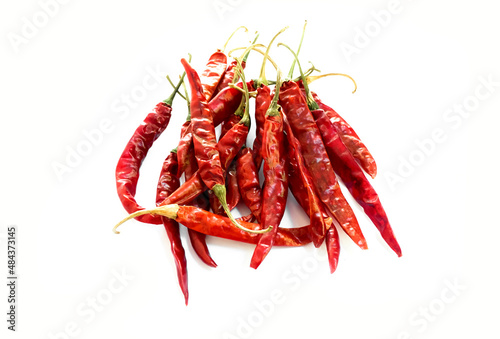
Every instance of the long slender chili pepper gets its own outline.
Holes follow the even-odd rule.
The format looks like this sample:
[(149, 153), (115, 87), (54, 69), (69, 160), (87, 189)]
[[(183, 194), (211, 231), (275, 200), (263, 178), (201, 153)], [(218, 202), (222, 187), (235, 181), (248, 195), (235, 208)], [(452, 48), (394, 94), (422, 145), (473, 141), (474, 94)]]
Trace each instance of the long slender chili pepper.
[(289, 177), (298, 177), (301, 181), (301, 185), (306, 190), (308, 197), (308, 214), (310, 218), (313, 242), (315, 247), (319, 247), (322, 243), (328, 228), (331, 223), (327, 225), (326, 214), (324, 210), (322, 202), (317, 195), (314, 189), (314, 183), (310, 173), (305, 165), (300, 148), (300, 144), (294, 135), (289, 124), (285, 121), (284, 127), (288, 143), (289, 170), (290, 168)]
[[(200, 175), (205, 185), (215, 193), (228, 217), (233, 221), (235, 225), (249, 232), (256, 232), (258, 231), (244, 229), (233, 217), (227, 206), (224, 174), (218, 149), (212, 117), (210, 110), (201, 90), (200, 80), (196, 72), (184, 58), (181, 61), (186, 71), (187, 76), (190, 83), (192, 93), (191, 104), (191, 119), (193, 134), (193, 142)], [(229, 164), (225, 164), (225, 169)]]
[(332, 166), (356, 201), (357, 201), (380, 232), (383, 238), (399, 257), (402, 255), (400, 247), (395, 237), (386, 214), (383, 208), (378, 195), (370, 183), (364, 175), (362, 170), (340, 138), (328, 116), (324, 110), (320, 109), (312, 111), (322, 135), (327, 151), (332, 162)]
[(264, 125), (263, 137), (261, 153), (264, 161), (263, 169), (265, 181), (263, 185), (262, 194), (263, 192), (261, 219), (261, 225), (263, 228), (272, 227), (272, 230), (261, 237), (254, 251), (251, 261), (250, 266), (255, 269), (260, 265), (271, 249), (274, 243), (278, 228), (285, 211), (288, 191), (287, 164), (287, 158), (285, 150), (283, 127), (283, 122), (278, 101), (280, 89), (280, 72), (278, 69), (278, 75), (274, 98), (273, 99), (266, 114), (266, 119)]
[[(206, 235), (204, 234), (188, 228), (188, 235), (192, 246), (199, 258), (207, 265), (211, 267), (217, 267), (217, 265), (211, 256), (206, 242)], [(196, 159), (194, 155), (194, 150), (192, 146), (191, 148), (189, 162), (188, 166), (186, 167), (185, 176), (186, 180), (190, 180), (193, 175), (196, 175), (197, 168), (197, 164)], [(190, 203), (194, 206), (208, 211), (209, 207), (209, 201), (205, 195), (201, 194), (191, 201)]]
[[(188, 290), (188, 286), (187, 263), (184, 249), (181, 240), (179, 229), (179, 224), (174, 220), (165, 217), (161, 217), (165, 230), (170, 241), (171, 249), (175, 262), (179, 285), (184, 295), (186, 306), (188, 303), (188, 299), (189, 295)], [(158, 182), (156, 198), (157, 204), (161, 203), (169, 194), (179, 187), (179, 180), (176, 175), (177, 171), (177, 157), (176, 150), (172, 150), (164, 161)]]
[[(206, 243), (206, 235), (188, 228), (188, 235), (192, 246), (195, 252), (202, 261), (207, 265), (211, 267), (216, 267), (217, 265), (213, 259), (212, 259)], [(184, 173), (187, 181), (194, 175), (195, 175), (198, 168), (197, 162), (194, 153), (194, 147), (191, 141), (189, 144), (190, 145), (189, 149), (186, 153), (187, 157), (184, 157), (182, 166), (186, 169)], [(196, 197), (191, 203), (193, 206), (208, 210), (209, 206), (207, 198), (203, 194)], [(185, 98), (188, 105), (188, 120), (190, 124), (190, 101), (184, 81), (183, 86), (185, 94)], [(183, 141), (182, 139), (179, 143), (180, 146)], [(180, 163), (178, 167), (182, 167)], [(180, 178), (180, 174), (176, 177)]]
[(247, 207), (248, 207), (259, 223), (261, 219), (262, 201), (262, 193), (259, 181), (259, 175), (252, 155), (253, 153), (251, 149), (247, 148), (243, 148), (240, 153), (237, 159), (237, 168), (236, 166), (238, 183), (242, 199)]
[[(243, 231), (235, 226), (229, 218), (211, 213), (201, 209), (191, 206), (184, 206), (174, 204), (162, 206), (148, 210), (141, 210), (129, 215), (117, 224), (112, 230), (119, 235), (118, 227), (125, 222), (140, 215), (150, 214), (159, 215), (173, 219), (189, 228), (205, 234), (222, 238), (254, 244), (257, 244), (264, 234), (259, 234)], [(311, 243), (310, 232), (310, 225), (305, 226), (290, 228), (279, 228), (276, 235), (274, 245), (279, 246), (302, 246)], [(245, 228), (257, 230), (260, 225), (241, 221)]]
[[(141, 125), (135, 131), (133, 135), (127, 144), (118, 161), (115, 173), (117, 190), (121, 202), (127, 212), (131, 213), (143, 209), (137, 202), (135, 198), (136, 189), (141, 165), (146, 156), (148, 151), (156, 140), (166, 128), (170, 120), (173, 100), (183, 80), (185, 73), (184, 73), (173, 93), (165, 100), (157, 104), (153, 113), (148, 114)], [(149, 215), (143, 215), (138, 220), (142, 222), (154, 224), (162, 224), (161, 218)]]
[[(305, 187), (309, 184), (305, 184), (303, 180), (299, 169), (296, 163), (292, 157), (289, 161), (289, 170), (288, 174), (289, 182), (289, 187), (296, 200), (310, 218), (311, 214), (311, 204), (308, 199), (311, 195), (311, 191)], [(329, 264), (331, 273), (334, 273), (337, 267), (340, 251), (340, 245), (338, 232), (331, 218), (327, 214), (321, 201), (320, 200), (319, 208), (326, 224), (327, 231), (326, 236), (326, 244)], [(308, 182), (312, 180), (309, 175)], [(314, 192), (313, 199), (316, 192)]]
[[(280, 103), (287, 118), (294, 134), (299, 141), (301, 146), (305, 164), (311, 173), (321, 173), (314, 182), (316, 191), (325, 205), (335, 218), (343, 229), (358, 246), (363, 249), (367, 248), (366, 241), (362, 233), (355, 215), (341, 191), (326, 150), (321, 137), (321, 134), (309, 109), (308, 104), (304, 98), (298, 85), (292, 81), (286, 81), (281, 85), (280, 98)], [(291, 53), (295, 53), (290, 49)], [(300, 63), (298, 65), (300, 69)]]

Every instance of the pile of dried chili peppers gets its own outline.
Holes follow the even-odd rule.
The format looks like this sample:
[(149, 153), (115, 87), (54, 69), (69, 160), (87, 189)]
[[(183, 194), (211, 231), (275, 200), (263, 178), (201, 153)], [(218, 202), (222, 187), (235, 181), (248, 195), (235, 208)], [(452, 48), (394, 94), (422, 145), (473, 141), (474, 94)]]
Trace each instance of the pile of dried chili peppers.
[[(185, 59), (180, 60), (185, 71), (169, 97), (157, 105), (136, 130), (119, 159), (116, 171), (116, 182), (119, 197), (129, 216), (115, 226), (114, 232), (121, 223), (132, 218), (149, 224), (163, 224), (168, 236), (176, 264), (179, 283), (187, 304), (188, 298), (186, 258), (179, 230), (179, 223), (187, 227), (190, 241), (196, 253), (206, 265), (217, 267), (207, 248), (206, 235), (214, 236), (256, 245), (250, 263), (251, 267), (258, 268), (273, 246), (300, 246), (312, 243), (317, 247), (326, 244), (331, 273), (336, 270), (340, 250), (338, 226), (361, 248), (367, 250), (367, 244), (357, 220), (339, 185), (339, 179), (378, 229), (382, 237), (397, 255), (401, 257), (401, 250), (377, 194), (365, 175), (375, 178), (377, 170), (375, 160), (351, 126), (333, 109), (322, 102), (317, 95), (309, 90), (309, 83), (322, 76), (311, 76), (314, 67), (304, 73), (297, 58), (302, 38), (297, 53), (282, 43), (276, 45), (287, 47), (295, 58), (287, 78), (283, 77), (275, 61), (270, 57), (269, 52), (276, 38), (285, 28), (277, 34), (267, 46), (252, 44), (246, 48), (241, 56), (230, 63), (224, 49), (212, 54), (204, 70), (199, 75)], [(186, 99), (188, 106), (188, 116), (181, 128), (178, 146), (168, 154), (163, 164), (157, 185), (156, 208), (146, 210), (137, 203), (135, 196), (140, 167), (153, 143), (167, 127), (171, 116), (173, 100), (177, 93)], [(284, 215), (289, 190), (310, 219), (310, 225), (284, 228), (280, 223)], [(264, 55), (259, 79), (247, 81), (244, 71), (248, 55), (253, 50)], [(277, 69), (277, 81), (268, 81), (265, 76), (265, 66), (268, 59)], [(250, 214), (239, 218), (233, 218), (232, 211), (241, 203), (250, 210)], [(255, 137), (249, 138), (251, 120), (256, 122)], [(300, 78), (292, 79), (295, 63), (300, 68)], [(254, 115), (249, 112), (249, 98), (255, 98)], [(185, 76), (192, 92), (189, 97), (184, 81)], [(182, 84), (184, 95), (179, 92)]]

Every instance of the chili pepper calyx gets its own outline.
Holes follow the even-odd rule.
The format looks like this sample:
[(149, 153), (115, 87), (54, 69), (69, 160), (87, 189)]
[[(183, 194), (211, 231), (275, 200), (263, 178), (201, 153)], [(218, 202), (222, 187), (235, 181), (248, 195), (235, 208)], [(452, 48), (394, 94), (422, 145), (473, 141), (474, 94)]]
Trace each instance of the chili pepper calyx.
[(129, 220), (142, 215), (149, 214), (156, 215), (160, 215), (172, 219), (177, 219), (177, 213), (179, 209), (179, 205), (175, 204), (170, 204), (172, 205), (167, 205), (161, 206), (151, 209), (146, 209), (137, 211), (129, 215), (113, 227), (113, 231), (116, 235), (121, 233), (117, 229), (119, 226)]

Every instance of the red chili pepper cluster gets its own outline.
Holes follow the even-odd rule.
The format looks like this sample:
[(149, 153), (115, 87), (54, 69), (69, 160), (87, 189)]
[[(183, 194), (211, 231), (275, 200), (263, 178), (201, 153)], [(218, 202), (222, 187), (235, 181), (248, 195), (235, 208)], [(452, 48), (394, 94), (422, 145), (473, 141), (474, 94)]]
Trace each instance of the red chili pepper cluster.
[[(302, 246), (311, 242), (317, 247), (326, 244), (331, 273), (336, 270), (340, 250), (338, 226), (361, 248), (366, 250), (367, 244), (355, 215), (345, 198), (339, 184), (339, 178), (380, 232), (382, 237), (399, 257), (402, 253), (377, 194), (363, 172), (375, 178), (377, 170), (373, 157), (353, 129), (338, 113), (321, 101), (315, 93), (309, 91), (308, 83), (316, 77), (305, 77), (294, 51), (295, 60), (286, 80), (282, 81), (280, 69), (274, 88), (265, 77), (265, 64), (268, 59), (277, 67), (268, 54), (277, 34), (267, 47), (265, 53), (253, 44), (246, 49), (242, 56), (228, 65), (227, 56), (221, 49), (213, 53), (200, 77), (185, 58), (181, 60), (185, 73), (168, 99), (159, 103), (136, 130), (119, 159), (116, 171), (117, 190), (122, 204), (130, 215), (115, 227), (132, 218), (147, 223), (164, 225), (176, 263), (179, 282), (187, 304), (188, 296), (186, 258), (179, 231), (179, 223), (187, 227), (190, 241), (196, 253), (206, 265), (217, 267), (207, 248), (206, 235), (224, 238), (256, 245), (250, 263), (251, 267), (258, 268), (273, 246)], [(134, 198), (141, 164), (153, 143), (166, 128), (171, 116), (173, 99), (183, 83), (186, 75), (192, 92), (190, 96), (184, 90), (189, 109), (188, 119), (182, 126), (178, 145), (165, 159), (157, 185), (156, 208), (145, 210)], [(310, 219), (308, 226), (283, 228), (281, 223), (286, 207), (289, 190)], [(251, 50), (256, 50), (265, 55), (258, 80), (247, 81), (244, 72), (246, 60)], [(249, 97), (255, 97), (255, 112), (256, 132), (252, 146), (247, 144), (252, 116), (249, 112)], [(243, 204), (251, 211), (249, 215), (235, 219), (231, 212), (239, 204)], [(292, 79), (294, 66), (297, 61), (301, 75), (298, 79)], [(260, 183), (259, 174), (262, 167), (264, 181)], [(219, 124), (221, 133), (215, 132)]]

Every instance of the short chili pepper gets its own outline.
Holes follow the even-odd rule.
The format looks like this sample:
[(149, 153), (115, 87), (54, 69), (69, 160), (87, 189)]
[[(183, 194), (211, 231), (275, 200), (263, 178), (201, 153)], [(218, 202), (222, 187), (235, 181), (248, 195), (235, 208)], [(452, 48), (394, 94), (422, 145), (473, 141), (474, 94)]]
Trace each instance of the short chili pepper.
[[(181, 240), (179, 229), (179, 224), (174, 220), (162, 216), (161, 219), (170, 241), (171, 249), (175, 262), (179, 284), (180, 287), (184, 295), (186, 306), (188, 303), (188, 299), (189, 295), (188, 290), (188, 286), (187, 263), (184, 249)], [(167, 196), (178, 188), (180, 183), (176, 175), (177, 171), (177, 157), (176, 150), (172, 150), (165, 160), (163, 164), (158, 183), (157, 188), (156, 200), (157, 204), (161, 203)]]
[[(173, 204), (162, 206), (148, 210), (141, 210), (133, 213), (118, 223), (112, 230), (119, 235), (118, 227), (125, 222), (135, 217), (147, 214), (152, 214), (159, 215), (170, 218), (187, 227), (202, 233), (213, 236), (253, 244), (257, 244), (263, 235), (244, 231), (236, 227), (229, 218), (208, 212), (196, 207)], [(310, 232), (310, 225), (305, 226), (290, 228), (279, 228), (275, 237), (274, 246), (302, 246), (311, 243)], [(249, 229), (258, 230), (260, 226), (257, 224), (240, 221), (245, 228)]]
[[(133, 135), (127, 144), (118, 161), (115, 173), (118, 196), (126, 211), (130, 213), (143, 209), (137, 202), (135, 198), (136, 189), (139, 177), (139, 171), (142, 163), (154, 142), (166, 128), (171, 118), (172, 104), (174, 98), (184, 78), (184, 73), (180, 81), (169, 98), (157, 104), (153, 113), (148, 114), (141, 125), (135, 131)], [(154, 224), (162, 224), (161, 218), (149, 215), (144, 215), (138, 219), (139, 221)]]
[(325, 145), (335, 171), (339, 176), (353, 197), (360, 205), (371, 220), (380, 232), (383, 238), (399, 257), (402, 255), (400, 247), (394, 235), (385, 211), (375, 190), (365, 176), (362, 170), (352, 155), (342, 141), (327, 114), (323, 109), (318, 109), (312, 111), (322, 135)]
[(271, 249), (274, 243), (278, 228), (285, 211), (288, 192), (287, 163), (287, 158), (285, 147), (283, 129), (283, 122), (278, 101), (281, 81), (279, 71), (275, 91), (274, 97), (267, 111), (264, 126), (261, 154), (264, 162), (263, 166), (264, 180), (262, 191), (263, 196), (262, 201), (261, 223), (261, 228), (272, 227), (272, 230), (261, 237), (254, 251), (251, 261), (250, 266), (255, 269), (260, 265)]

